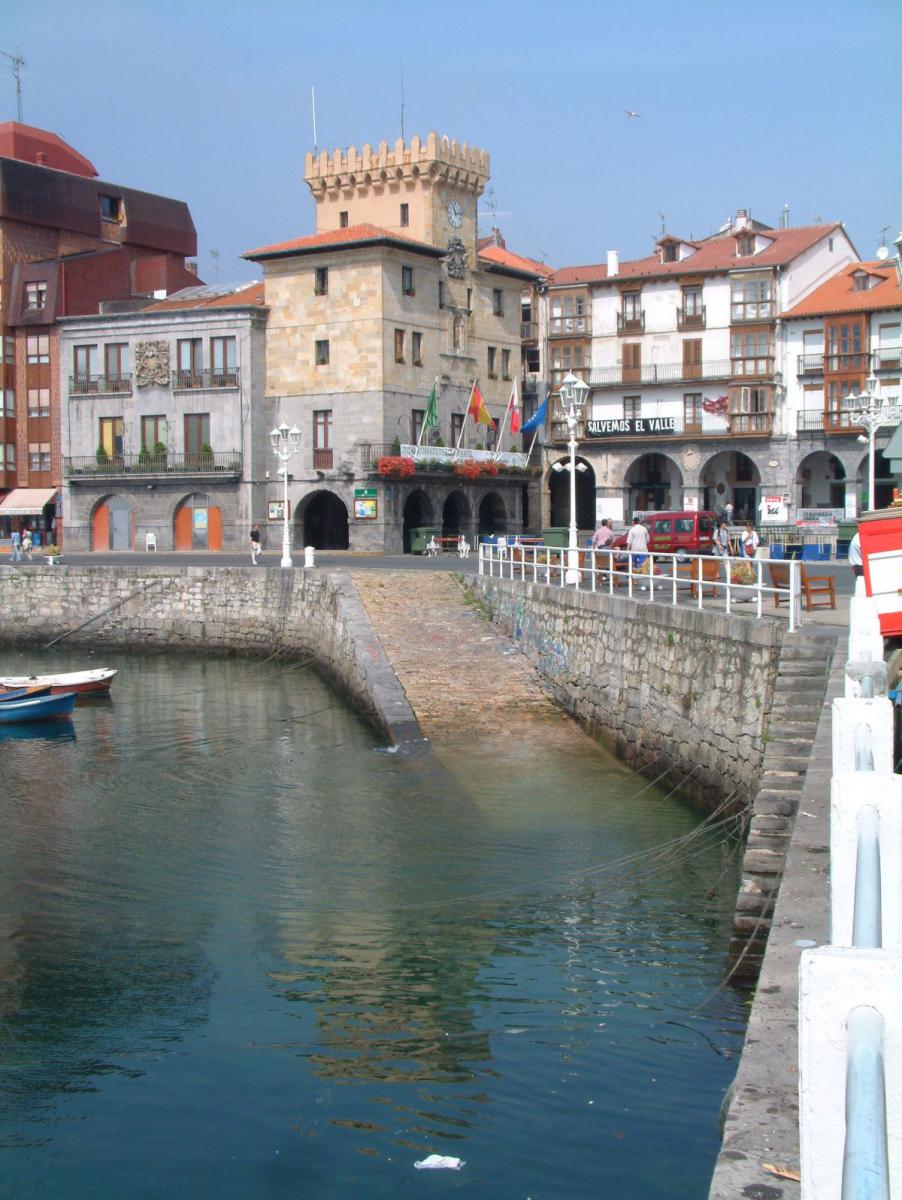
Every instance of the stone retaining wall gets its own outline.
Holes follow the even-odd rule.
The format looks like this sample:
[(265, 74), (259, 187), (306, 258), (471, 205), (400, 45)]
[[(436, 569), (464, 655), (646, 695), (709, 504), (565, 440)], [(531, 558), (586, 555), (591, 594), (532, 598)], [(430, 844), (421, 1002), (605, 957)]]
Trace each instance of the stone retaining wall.
[(419, 728), (406, 697), (360, 603), (352, 580), (345, 574), (257, 568), (61, 567), (24, 571), (0, 566), (0, 641), (10, 644), (44, 643), (73, 630), (66, 644), (96, 647), (264, 655), (280, 651), (291, 657), (312, 657), (320, 671), (331, 679), (378, 728), (397, 743), (419, 738)]
[(738, 806), (751, 803), (762, 769), (766, 712), (770, 710), (784, 632), (779, 624), (662, 605), (650, 605), (624, 597), (569, 591), (540, 585), (479, 577), (474, 582), (491, 618), (514, 639), (545, 678), (558, 702), (625, 759), (655, 775), (669, 766), (672, 783), (689, 775), (681, 791), (711, 807), (731, 795)]

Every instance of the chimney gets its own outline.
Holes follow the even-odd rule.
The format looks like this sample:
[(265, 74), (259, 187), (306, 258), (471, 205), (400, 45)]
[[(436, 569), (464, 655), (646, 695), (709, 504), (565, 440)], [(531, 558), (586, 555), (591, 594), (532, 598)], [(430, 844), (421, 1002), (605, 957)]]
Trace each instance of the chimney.
[(616, 250), (609, 250), (607, 253), (607, 274), (608, 278), (617, 276), (619, 273), (619, 252)]
[(184, 266), (186, 270), (196, 276), (198, 273), (198, 264), (196, 260), (185, 260)]
[(749, 223), (748, 218), (748, 211), (744, 208), (738, 209), (734, 224), (734, 229), (739, 230), (746, 229)]
[(46, 166), (47, 162), (47, 156), (46, 152), (42, 151), (37, 151), (35, 160), (37, 165)]

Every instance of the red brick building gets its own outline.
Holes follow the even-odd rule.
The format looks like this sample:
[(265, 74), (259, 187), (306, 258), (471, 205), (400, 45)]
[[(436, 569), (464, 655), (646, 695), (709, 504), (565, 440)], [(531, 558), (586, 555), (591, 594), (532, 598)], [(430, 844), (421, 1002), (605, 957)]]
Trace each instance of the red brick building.
[[(98, 180), (95, 166), (55, 134), (13, 122), (0, 123), (0, 325), (2, 329), (2, 357), (0, 364), (0, 539), (6, 543), (11, 529), (24, 525), (45, 531), (55, 523), (59, 537), (63, 528), (56, 495), (61, 482), (60, 374), (73, 371), (73, 364), (58, 363), (57, 318), (142, 306), (200, 281), (184, 260), (196, 253), (196, 232), (186, 203)], [(129, 363), (121, 359), (90, 365), (99, 390), (130, 373)]]

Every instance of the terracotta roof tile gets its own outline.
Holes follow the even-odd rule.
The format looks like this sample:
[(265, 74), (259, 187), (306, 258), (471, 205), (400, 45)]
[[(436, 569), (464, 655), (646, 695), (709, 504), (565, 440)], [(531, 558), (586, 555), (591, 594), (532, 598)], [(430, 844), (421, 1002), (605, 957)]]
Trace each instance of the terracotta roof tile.
[(243, 257), (251, 260), (316, 251), (320, 249), (339, 248), (363, 243), (394, 242), (441, 256), (446, 252), (438, 247), (368, 223), (364, 223), (257, 248), (243, 253)]
[(240, 306), (265, 306), (264, 282), (256, 281), (243, 289), (213, 296), (188, 296), (181, 298), (174, 296), (153, 304), (141, 310), (144, 313), (151, 313), (181, 310), (195, 308), (230, 308)]
[[(786, 317), (817, 316), (848, 312), (862, 312), (902, 308), (902, 292), (894, 264), (876, 261), (850, 264), (817, 288), (803, 300), (781, 316)], [(860, 270), (866, 271), (870, 276), (879, 278), (880, 282), (872, 285), (866, 290), (854, 291), (853, 275)]]
[(782, 265), (789, 262), (822, 239), (844, 227), (839, 222), (823, 225), (771, 230), (755, 234), (772, 243), (753, 255), (739, 256), (736, 252), (736, 234), (726, 234), (699, 242), (697, 251), (681, 261), (661, 264), (656, 254), (643, 259), (621, 262), (618, 275), (609, 277), (604, 263), (560, 268), (549, 279), (551, 286), (612, 282), (624, 279), (666, 277), (677, 275)]
[(481, 261), (489, 262), (515, 270), (531, 273), (541, 278), (546, 278), (553, 274), (554, 269), (549, 265), (515, 253), (502, 247), (491, 244), (479, 247), (478, 256)]

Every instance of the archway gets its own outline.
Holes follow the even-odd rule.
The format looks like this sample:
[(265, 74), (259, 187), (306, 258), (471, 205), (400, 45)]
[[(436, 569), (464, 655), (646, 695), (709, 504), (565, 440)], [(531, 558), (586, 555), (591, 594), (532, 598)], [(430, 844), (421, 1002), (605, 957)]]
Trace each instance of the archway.
[(91, 518), (91, 548), (95, 551), (122, 550), (134, 550), (134, 525), (131, 502), (124, 496), (112, 495), (101, 499), (94, 508)]
[(796, 480), (798, 492), (798, 509), (812, 509), (823, 508), (844, 509), (845, 499), (845, 470), (840, 460), (826, 449), (809, 454), (800, 462)]
[[(569, 457), (552, 464), (548, 478), (550, 498), (550, 521), (552, 527), (567, 527), (570, 523), (570, 490)], [(577, 528), (583, 530), (595, 530), (595, 494), (596, 484), (594, 470), (584, 458), (576, 457), (576, 520)]]
[(303, 544), (319, 550), (342, 550), (348, 548), (349, 541), (348, 515), (346, 506), (340, 498), (332, 492), (324, 490), (316, 492), (309, 497), (303, 509)]
[(426, 493), (419, 488), (410, 493), (404, 503), (402, 532), (403, 542), (403, 553), (410, 553), (411, 539), (410, 534), (412, 529), (433, 524), (433, 506)]
[(444, 502), (442, 514), (442, 536), (452, 538), (458, 537), (463, 533), (468, 533), (470, 524), (470, 505), (463, 492), (457, 490), (450, 493)]
[(177, 551), (218, 551), (222, 549), (222, 518), (220, 508), (212, 504), (208, 495), (198, 493), (189, 495), (180, 502), (175, 511), (173, 523), (174, 531), (174, 546)]
[[(881, 450), (875, 452), (875, 509), (888, 507), (893, 501), (893, 489), (899, 486), (898, 479), (892, 474), (891, 463)], [(866, 453), (858, 470), (857, 482), (860, 501), (860, 511), (866, 511), (869, 506), (869, 459)]]
[(657, 452), (649, 452), (636, 459), (626, 472), (624, 481), (627, 489), (627, 500), (628, 516), (637, 511), (664, 511), (682, 508), (682, 475), (677, 465), (665, 455)]
[(478, 515), (478, 535), (492, 535), (506, 532), (508, 524), (507, 511), (502, 497), (497, 492), (491, 492), (484, 496), (479, 506)]
[(760, 473), (754, 461), (747, 455), (738, 451), (723, 451), (713, 456), (706, 464), (700, 475), (703, 492), (703, 508), (720, 513), (729, 502), (733, 505), (733, 524), (758, 520), (760, 496)]

